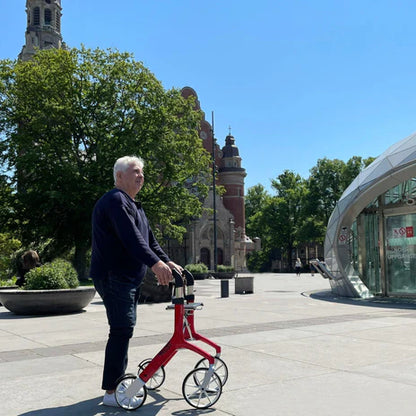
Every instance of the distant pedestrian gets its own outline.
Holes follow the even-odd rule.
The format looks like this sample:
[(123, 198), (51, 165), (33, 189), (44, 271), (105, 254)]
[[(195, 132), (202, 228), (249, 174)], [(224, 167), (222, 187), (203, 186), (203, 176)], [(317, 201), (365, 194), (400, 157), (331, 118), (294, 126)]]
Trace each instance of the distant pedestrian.
[(302, 263), (300, 259), (301, 258), (297, 258), (295, 263), (295, 267), (296, 275), (299, 276), (300, 276), (302, 267)]
[(312, 261), (309, 262), (310, 266), (310, 271), (312, 276), (314, 276), (315, 271), (315, 267), (313, 263), (312, 262)]
[(29, 250), (24, 252), (18, 264), (18, 278), (15, 283), (20, 287), (25, 285), (25, 277), (26, 273), (32, 269), (41, 265), (39, 256), (37, 252), (33, 250)]

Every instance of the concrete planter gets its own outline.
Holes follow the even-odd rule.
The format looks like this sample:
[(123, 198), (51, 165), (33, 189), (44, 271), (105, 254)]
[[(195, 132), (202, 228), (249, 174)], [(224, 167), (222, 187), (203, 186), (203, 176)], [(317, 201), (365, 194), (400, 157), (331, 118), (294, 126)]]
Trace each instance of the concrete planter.
[[(13, 285), (11, 286), (0, 286), (0, 291), (4, 290), (17, 289), (18, 287), (17, 285)], [(2, 306), (2, 304), (0, 301), (0, 306)]]
[(195, 280), (203, 280), (207, 279), (210, 275), (207, 271), (206, 273), (192, 273), (193, 276)]
[(95, 287), (79, 287), (75, 289), (36, 290), (30, 290), (12, 289), (0, 291), (0, 301), (6, 309), (14, 313), (20, 315), (43, 315), (66, 314), (80, 311), (90, 303), (95, 294)]
[(210, 274), (216, 279), (231, 279), (235, 277), (236, 276), (236, 272), (234, 271), (230, 271), (232, 272), (211, 272)]
[(254, 293), (254, 277), (252, 276), (246, 276), (242, 277), (236, 277), (235, 280), (235, 294), (250, 294)]

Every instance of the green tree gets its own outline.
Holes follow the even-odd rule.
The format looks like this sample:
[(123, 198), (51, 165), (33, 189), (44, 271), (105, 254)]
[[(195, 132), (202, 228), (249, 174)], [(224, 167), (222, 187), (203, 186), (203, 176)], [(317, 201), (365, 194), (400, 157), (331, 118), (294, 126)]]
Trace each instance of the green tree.
[(252, 271), (261, 271), (270, 270), (273, 260), (283, 253), (291, 268), (292, 264), (292, 250), (297, 245), (299, 231), (302, 224), (302, 205), (307, 192), (305, 180), (294, 172), (286, 170), (271, 182), (277, 195), (270, 196), (261, 185), (249, 189), (247, 195), (246, 206), (248, 214), (246, 227), (248, 235), (261, 237), (262, 247), (261, 252), (251, 254), (248, 260), (248, 265)]
[(112, 168), (117, 157), (132, 154), (140, 156), (145, 160), (145, 186), (139, 195), (150, 221), (165, 235), (180, 239), (187, 221), (201, 212), (201, 198), (207, 190), (201, 183), (192, 183), (191, 178), (196, 178), (209, 167), (209, 156), (203, 148), (197, 132), (201, 117), (192, 100), (185, 100), (177, 89), (166, 90), (151, 72), (129, 54), (111, 50), (91, 50), (83, 48), (68, 51), (55, 49), (40, 51), (28, 62), (0, 61), (0, 120), (3, 166), (11, 172), (14, 202), (13, 209), (23, 244), (48, 242), (51, 257), (58, 257), (75, 247), (74, 263), (80, 278), (84, 277), (86, 253), (90, 246), (90, 226), (92, 209), (98, 198), (113, 186)]
[(265, 204), (270, 197), (270, 195), (262, 184), (257, 184), (247, 190), (247, 193), (245, 199), (245, 212), (247, 217), (250, 217), (263, 208)]
[(310, 193), (307, 214), (316, 216), (321, 219), (324, 224), (327, 224), (330, 216), (336, 204), (344, 189), (343, 173), (345, 166), (345, 162), (337, 159), (331, 160), (326, 158), (318, 160), (317, 165), (310, 170), (310, 176), (308, 180), (308, 186)]
[(250, 253), (247, 259), (247, 265), (249, 270), (258, 272), (267, 271), (270, 267), (272, 257), (270, 251), (268, 241), (269, 237), (268, 224), (265, 220), (265, 212), (266, 208), (270, 202), (271, 197), (262, 184), (258, 184), (247, 189), (245, 200), (246, 234), (252, 237), (260, 237), (262, 242), (262, 250)]
[(12, 274), (16, 267), (13, 263), (15, 260), (14, 256), (16, 252), (21, 246), (21, 242), (15, 238), (11, 235), (6, 233), (0, 233), (0, 280), (10, 278)]
[(361, 171), (371, 163), (375, 159), (371, 157), (364, 159), (358, 156), (354, 156), (346, 162), (336, 159), (331, 160), (327, 158), (319, 159), (316, 165), (310, 171), (310, 176), (308, 180), (308, 184), (309, 194), (306, 215), (317, 217), (319, 222), (321, 222), (326, 226), (330, 216), (334, 209), (337, 202), (344, 191)]
[(12, 200), (13, 200), (12, 196), (13, 192), (9, 179), (7, 175), (0, 175), (0, 217), (1, 231), (4, 232), (12, 228)]
[(262, 225), (259, 221), (261, 214), (267, 205), (269, 201), (271, 196), (265, 189), (263, 185), (259, 184), (249, 188), (245, 197), (245, 207), (246, 229), (246, 234), (252, 237), (261, 236), (263, 233)]
[(297, 244), (299, 240), (299, 234), (302, 224), (303, 204), (306, 198), (307, 192), (306, 181), (298, 174), (291, 171), (285, 170), (283, 174), (279, 175), (276, 180), (272, 180), (272, 185), (277, 193), (274, 212), (274, 225), (275, 229), (273, 241), (274, 245), (278, 247), (282, 247), (286, 254), (290, 269), (293, 267), (292, 255), (293, 249)]
[(303, 215), (304, 219), (301, 231), (299, 237), (301, 242), (316, 241), (323, 243), (325, 236), (326, 226), (338, 200), (344, 191), (361, 171), (375, 159), (371, 157), (364, 159), (358, 156), (354, 156), (346, 162), (337, 159), (331, 160), (326, 158), (318, 160), (316, 166), (310, 170), (310, 176), (308, 179), (308, 193), (304, 205), (304, 210)]
[(345, 164), (342, 170), (342, 181), (341, 179), (343, 190), (345, 190), (360, 172), (372, 162), (375, 158), (371, 157), (364, 159), (359, 156), (354, 156), (348, 160)]
[(246, 226), (247, 234), (251, 236), (259, 236), (262, 241), (262, 251), (251, 254), (247, 262), (249, 269), (255, 271), (269, 271), (273, 260), (280, 255), (281, 248), (291, 267), (293, 263), (292, 255), (293, 249), (301, 244), (316, 242), (323, 244), (325, 237), (327, 222), (334, 208), (342, 193), (355, 177), (375, 159), (371, 158), (365, 159), (355, 156), (345, 162), (338, 160), (330, 160), (326, 158), (318, 160), (317, 165), (311, 169), (311, 175), (306, 181), (292, 171), (285, 171), (271, 182), (276, 192), (275, 196), (268, 195), (263, 186), (259, 184), (248, 190), (246, 200)]

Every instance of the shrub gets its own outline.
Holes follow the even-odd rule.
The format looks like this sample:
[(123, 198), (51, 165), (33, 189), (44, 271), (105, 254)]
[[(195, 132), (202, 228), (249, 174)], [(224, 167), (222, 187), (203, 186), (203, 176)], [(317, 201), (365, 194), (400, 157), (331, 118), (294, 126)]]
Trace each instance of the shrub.
[(0, 279), (0, 287), (6, 287), (15, 286), (16, 284), (16, 280), (17, 280), (16, 276), (14, 276), (9, 279), (5, 280), (6, 279)]
[(21, 246), (21, 242), (13, 237), (7, 233), (0, 233), (0, 279), (6, 279), (10, 278), (12, 273), (16, 271), (12, 269), (14, 265), (13, 262), (15, 253)]
[(64, 289), (75, 288), (79, 286), (79, 283), (76, 272), (70, 262), (61, 259), (57, 259), (52, 262), (33, 269), (28, 272), (25, 277), (26, 281), (23, 288), (26, 290), (37, 290), (60, 289)]
[(201, 263), (196, 263), (198, 264), (187, 264), (185, 267), (186, 270), (193, 274), (198, 274), (208, 273), (208, 268), (205, 264)]

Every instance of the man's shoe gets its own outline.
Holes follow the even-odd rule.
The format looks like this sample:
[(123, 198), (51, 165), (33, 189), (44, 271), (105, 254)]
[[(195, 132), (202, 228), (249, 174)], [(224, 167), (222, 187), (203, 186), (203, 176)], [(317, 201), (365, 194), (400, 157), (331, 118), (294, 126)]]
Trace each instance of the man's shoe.
[(103, 398), (103, 405), (108, 406), (115, 407), (119, 407), (118, 402), (117, 404), (116, 398), (114, 393), (110, 394), (106, 392)]

